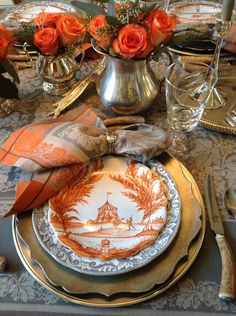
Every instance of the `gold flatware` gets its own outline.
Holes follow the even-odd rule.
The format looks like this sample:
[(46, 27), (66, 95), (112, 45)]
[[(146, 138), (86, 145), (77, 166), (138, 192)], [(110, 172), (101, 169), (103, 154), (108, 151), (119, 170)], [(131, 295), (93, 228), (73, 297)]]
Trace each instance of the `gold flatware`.
[(59, 116), (61, 112), (70, 106), (85, 90), (89, 85), (90, 83), (94, 83), (97, 79), (97, 78), (102, 72), (104, 68), (104, 65), (102, 61), (100, 65), (99, 65), (84, 79), (75, 84), (75, 85), (71, 90), (67, 92), (63, 98), (58, 102), (53, 105), (57, 107), (48, 115), (53, 115), (54, 117), (55, 118)]
[(145, 121), (144, 117), (140, 116), (118, 116), (120, 117), (107, 118), (103, 120), (104, 125), (106, 126), (121, 125), (130, 124), (145, 123)]
[(32, 68), (35, 66), (31, 63), (27, 62), (15, 62), (15, 66), (16, 66), (18, 70), (22, 70)]
[(5, 257), (1, 256), (0, 257), (0, 272), (3, 272), (5, 268), (6, 262), (6, 261)]
[(38, 57), (37, 56), (33, 56), (32, 55), (31, 60), (30, 59), (27, 55), (21, 54), (17, 54), (13, 55), (10, 55), (6, 56), (9, 57), (7, 58), (13, 61), (18, 61), (21, 62), (19, 61), (29, 62), (27, 61), (37, 60)]
[(230, 126), (235, 127), (236, 127), (236, 107), (235, 102), (233, 105), (226, 114), (224, 118), (224, 119)]
[(220, 287), (219, 294), (220, 299), (230, 299), (230, 300), (235, 298), (236, 282), (236, 276), (235, 263), (232, 251), (228, 242), (224, 234), (224, 230), (222, 221), (220, 216), (220, 212), (217, 203), (214, 188), (213, 179), (211, 175), (208, 175), (205, 180), (205, 187), (207, 208), (208, 212), (211, 229), (215, 232), (216, 236), (215, 237), (221, 255), (222, 265), (222, 271)]
[(226, 191), (224, 197), (224, 204), (226, 213), (233, 219), (236, 219), (236, 185), (232, 185), (234, 186), (230, 186)]

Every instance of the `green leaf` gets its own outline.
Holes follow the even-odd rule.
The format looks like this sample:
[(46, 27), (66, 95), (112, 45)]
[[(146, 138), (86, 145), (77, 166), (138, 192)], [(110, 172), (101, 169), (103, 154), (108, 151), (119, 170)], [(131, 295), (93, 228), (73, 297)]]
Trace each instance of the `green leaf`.
[(103, 8), (97, 5), (89, 3), (85, 3), (77, 1), (72, 1), (71, 4), (75, 6), (89, 14), (93, 17), (93, 16), (100, 15), (106, 15), (106, 14)]
[(7, 72), (6, 71), (4, 67), (2, 65), (0, 61), (0, 74), (3, 73)]
[(111, 46), (109, 49), (109, 54), (114, 57), (116, 56), (116, 54), (113, 48)]
[(17, 73), (15, 65), (11, 62), (7, 60), (2, 62), (2, 65), (8, 74), (12, 77), (15, 82), (20, 83), (20, 80)]
[(115, 4), (114, 0), (109, 0), (108, 5), (108, 10), (107, 15), (115, 17), (116, 15), (116, 11)]
[(92, 38), (92, 36), (88, 33), (86, 31), (84, 38), (83, 39), (83, 43), (90, 43)]
[(5, 78), (4, 76), (0, 75), (0, 88), (1, 86), (0, 93), (0, 97), (8, 99), (19, 99), (18, 92), (18, 90), (14, 83), (9, 79)]
[(145, 12), (143, 20), (144, 19), (149, 15), (149, 14), (157, 5), (158, 4), (153, 4), (153, 5), (149, 7), (144, 7), (140, 9), (144, 12)]
[(114, 26), (122, 27), (123, 25), (117, 17), (111, 16), (106, 16), (107, 23)]

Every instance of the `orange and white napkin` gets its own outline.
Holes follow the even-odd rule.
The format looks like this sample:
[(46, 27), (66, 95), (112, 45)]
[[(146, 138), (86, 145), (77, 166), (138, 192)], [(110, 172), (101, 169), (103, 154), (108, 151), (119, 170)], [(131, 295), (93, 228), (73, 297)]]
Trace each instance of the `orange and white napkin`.
[(169, 147), (171, 140), (169, 135), (164, 131), (155, 126), (143, 124), (136, 124), (129, 127), (129, 129), (117, 131), (113, 134), (109, 134), (105, 127), (94, 111), (86, 107), (81, 107), (67, 113), (64, 117), (53, 120), (49, 120), (28, 125), (19, 129), (12, 133), (0, 150), (0, 164), (22, 168), (21, 178), (18, 181), (13, 205), (9, 210), (5, 211), (0, 210), (0, 217), (4, 217), (32, 209), (42, 204), (64, 186), (77, 176), (82, 168), (92, 159), (109, 153), (127, 155), (134, 155), (144, 161), (153, 157)]

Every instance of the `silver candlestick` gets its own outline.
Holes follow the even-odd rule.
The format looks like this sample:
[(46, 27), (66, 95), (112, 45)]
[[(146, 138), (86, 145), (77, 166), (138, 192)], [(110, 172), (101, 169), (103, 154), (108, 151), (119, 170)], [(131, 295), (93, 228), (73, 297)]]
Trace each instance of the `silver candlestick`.
[[(219, 65), (219, 61), (221, 49), (222, 48), (223, 38), (228, 32), (231, 28), (232, 24), (231, 20), (227, 21), (219, 17), (216, 17), (216, 27), (217, 39), (216, 46), (213, 58), (211, 64), (211, 66), (216, 72), (218, 74)], [(211, 96), (206, 107), (206, 109), (211, 110), (219, 108), (224, 106), (226, 102), (224, 98), (220, 93), (217, 88), (218, 87), (215, 87), (212, 92)]]

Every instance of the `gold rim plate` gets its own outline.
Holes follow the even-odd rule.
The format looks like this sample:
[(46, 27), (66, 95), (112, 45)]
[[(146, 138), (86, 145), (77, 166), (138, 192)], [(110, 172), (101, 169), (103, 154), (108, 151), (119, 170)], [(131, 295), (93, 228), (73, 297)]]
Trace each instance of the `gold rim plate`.
[[(202, 199), (200, 192), (196, 183), (192, 176), (189, 172), (177, 159), (169, 157), (169, 160), (165, 162), (165, 167), (170, 173), (176, 181), (178, 188), (179, 188), (180, 183), (177, 178), (181, 178), (180, 173), (181, 172), (185, 180), (190, 186), (192, 194), (200, 207), (201, 213), (200, 230), (195, 238), (186, 251), (186, 260), (179, 263), (168, 280), (161, 284), (155, 286), (145, 292), (131, 293), (133, 292), (115, 294), (109, 297), (97, 293), (99, 286), (99, 282), (96, 282), (93, 278), (97, 290), (95, 293), (85, 294), (75, 294), (66, 292), (61, 288), (57, 287), (48, 281), (41, 267), (32, 260), (30, 250), (22, 240), (17, 232), (17, 217), (13, 216), (13, 236), (17, 252), (25, 267), (36, 280), (47, 289), (65, 299), (78, 304), (97, 307), (116, 307), (134, 304), (141, 302), (161, 294), (177, 282), (186, 272), (191, 266), (200, 250), (204, 238), (206, 221), (206, 216)], [(143, 278), (147, 278), (147, 276), (142, 268), (139, 273)], [(192, 210), (190, 207), (187, 212), (191, 214)], [(100, 279), (100, 284), (103, 284), (104, 280)], [(81, 276), (77, 275), (81, 281)], [(111, 287), (113, 284), (109, 283)], [(186, 188), (182, 188), (183, 191)], [(168, 261), (168, 255), (167, 257), (167, 263)], [(158, 260), (156, 265), (158, 266)]]

